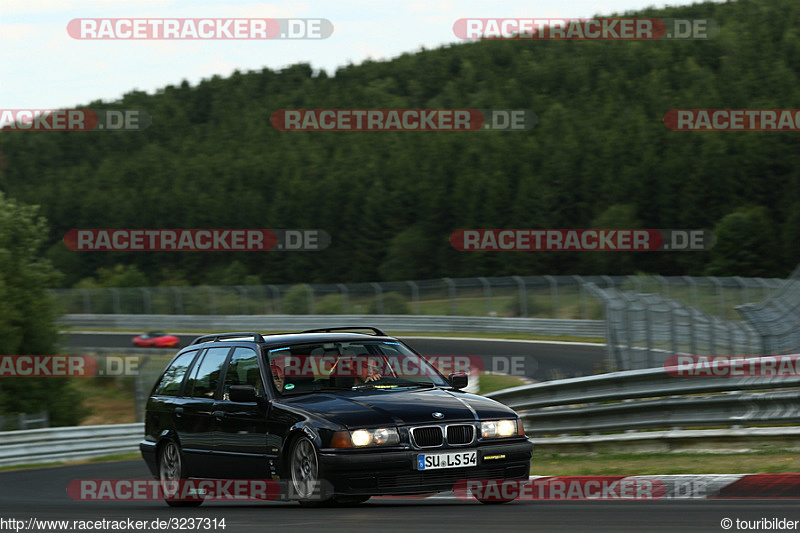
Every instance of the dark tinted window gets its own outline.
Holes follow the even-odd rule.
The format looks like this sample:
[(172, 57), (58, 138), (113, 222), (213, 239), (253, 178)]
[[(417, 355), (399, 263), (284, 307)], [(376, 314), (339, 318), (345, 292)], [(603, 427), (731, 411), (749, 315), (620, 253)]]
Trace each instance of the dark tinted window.
[(181, 384), (188, 369), (198, 351), (194, 351), (186, 352), (177, 357), (165, 372), (154, 391), (154, 395), (159, 395), (176, 396), (180, 389)]
[(242, 347), (236, 347), (230, 361), (226, 373), (223, 394), (223, 400), (229, 400), (229, 393), (231, 385), (253, 385), (259, 393), (262, 391), (261, 383), (262, 383), (257, 360), (257, 354), (253, 349)]
[(188, 396), (200, 398), (214, 398), (217, 388), (222, 367), (230, 350), (230, 347), (215, 347), (207, 350), (203, 356), (202, 360), (199, 365), (195, 365), (195, 370), (191, 379), (187, 384), (186, 392)]

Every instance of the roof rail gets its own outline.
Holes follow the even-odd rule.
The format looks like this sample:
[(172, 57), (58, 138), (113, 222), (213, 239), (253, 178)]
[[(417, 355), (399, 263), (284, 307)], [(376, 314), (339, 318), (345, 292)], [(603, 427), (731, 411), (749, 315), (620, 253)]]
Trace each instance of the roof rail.
[(302, 331), (301, 333), (334, 332), (332, 331), (351, 330), (369, 330), (373, 332), (377, 336), (388, 336), (383, 331), (375, 327), (361, 326), (343, 326), (341, 327), (337, 327), (314, 329)]
[(265, 341), (263, 337), (260, 333), (246, 332), (231, 332), (233, 333), (212, 334), (201, 336), (195, 339), (190, 345), (200, 344), (206, 342), (212, 342), (224, 339), (239, 337), (252, 337), (255, 342), (263, 343)]

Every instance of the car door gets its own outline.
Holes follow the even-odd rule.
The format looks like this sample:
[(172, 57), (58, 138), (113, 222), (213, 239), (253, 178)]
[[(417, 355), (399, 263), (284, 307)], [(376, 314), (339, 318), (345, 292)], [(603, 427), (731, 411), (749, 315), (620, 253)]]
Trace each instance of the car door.
[[(264, 387), (259, 367), (257, 350), (241, 346), (234, 349), (226, 369), (221, 398), (214, 406), (216, 430), (215, 467), (218, 477), (241, 479), (264, 479), (270, 476), (269, 462), (267, 456), (266, 415), (267, 405)], [(256, 390), (258, 402), (235, 402), (230, 399), (230, 388), (235, 385), (252, 385)]]
[(221, 385), (220, 379), (227, 357), (231, 350), (230, 346), (215, 346), (205, 350), (195, 363), (189, 378), (185, 384), (183, 397), (176, 403), (175, 414), (175, 425), (187, 465), (187, 471), (193, 477), (213, 477), (214, 466), (211, 458), (215, 443), (214, 433), (215, 429), (214, 405)]

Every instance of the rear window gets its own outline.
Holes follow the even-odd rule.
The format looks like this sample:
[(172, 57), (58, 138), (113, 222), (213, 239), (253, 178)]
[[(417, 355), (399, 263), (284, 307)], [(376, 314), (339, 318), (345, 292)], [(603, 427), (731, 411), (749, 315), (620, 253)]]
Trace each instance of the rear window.
[(198, 351), (194, 350), (179, 355), (166, 370), (154, 390), (154, 395), (177, 396), (186, 373)]

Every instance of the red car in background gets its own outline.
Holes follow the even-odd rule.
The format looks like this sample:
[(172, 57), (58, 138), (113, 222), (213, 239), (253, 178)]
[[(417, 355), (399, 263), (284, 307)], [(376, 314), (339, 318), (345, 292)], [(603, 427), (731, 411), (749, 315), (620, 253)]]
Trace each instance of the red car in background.
[(164, 332), (154, 331), (135, 336), (133, 339), (133, 345), (137, 347), (171, 348), (178, 347), (180, 342), (178, 337), (174, 335), (170, 335)]

